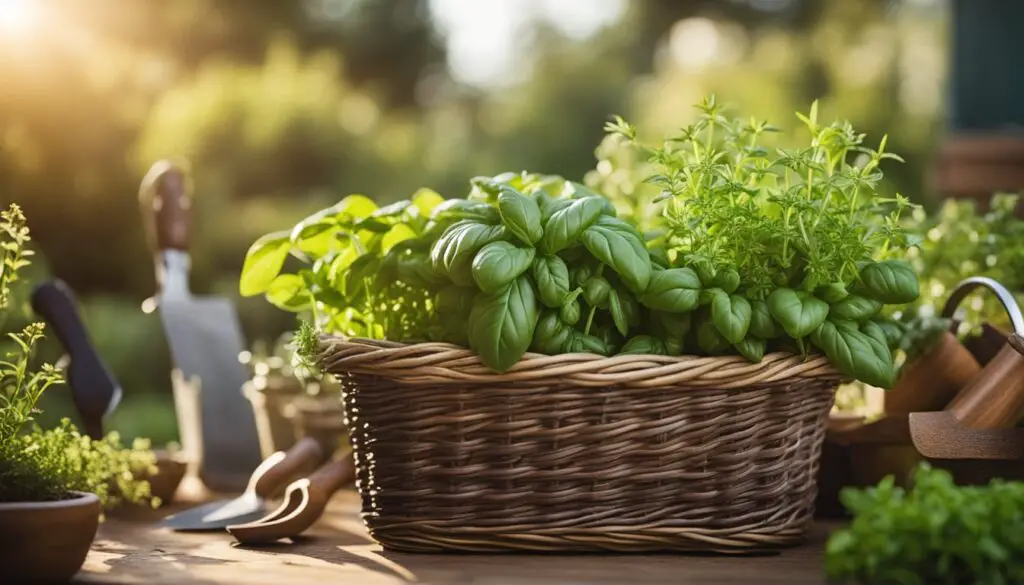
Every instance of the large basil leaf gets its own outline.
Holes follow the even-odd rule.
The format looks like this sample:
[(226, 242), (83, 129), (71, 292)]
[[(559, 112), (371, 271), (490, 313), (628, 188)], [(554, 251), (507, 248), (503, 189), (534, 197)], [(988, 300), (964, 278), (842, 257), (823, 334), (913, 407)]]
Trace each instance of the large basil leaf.
[(711, 308), (712, 321), (725, 339), (734, 345), (740, 343), (747, 335), (751, 320), (751, 306), (745, 298), (736, 294), (730, 295), (721, 291), (713, 300)]
[(279, 274), (292, 246), (289, 232), (283, 231), (265, 235), (252, 244), (246, 255), (240, 279), (240, 295), (245, 296), (254, 296), (264, 293)]
[(535, 330), (531, 346), (534, 351), (545, 354), (552, 355), (560, 353), (570, 336), (572, 329), (561, 320), (558, 311), (548, 309), (543, 312)]
[(651, 323), (660, 330), (665, 332), (666, 337), (681, 338), (685, 337), (690, 331), (693, 318), (693, 313), (689, 312), (685, 313), (677, 313), (654, 311), (651, 315)]
[(861, 322), (871, 318), (880, 312), (882, 308), (882, 304), (876, 300), (858, 295), (849, 295), (830, 306), (829, 314), (838, 318)]
[(487, 244), (477, 252), (472, 263), (472, 275), (479, 288), (485, 292), (493, 292), (502, 288), (525, 272), (530, 267), (535, 255), (535, 250), (531, 248), (521, 248), (505, 241), (498, 241)]
[(830, 321), (824, 321), (811, 335), (811, 342), (826, 354), (831, 363), (842, 373), (871, 385), (890, 389), (894, 378), (894, 370), (891, 352), (879, 341), (855, 329), (838, 325)]
[(342, 199), (339, 203), (310, 215), (298, 223), (289, 234), (293, 247), (318, 258), (339, 247), (339, 241), (335, 234), (341, 229), (351, 229), (354, 222), (367, 217), (377, 209), (377, 205), (365, 195), (349, 195)]
[(776, 323), (772, 317), (766, 302), (759, 300), (750, 301), (751, 307), (751, 321), (749, 330), (750, 334), (762, 339), (775, 339), (783, 334), (782, 328)]
[(513, 366), (525, 353), (534, 337), (538, 319), (538, 309), (534, 290), (527, 275), (523, 275), (498, 292), (481, 294), (475, 299), (468, 321), (468, 335), (470, 347), (487, 366), (498, 372), (504, 372)]
[(546, 195), (540, 192), (537, 196), (537, 201), (541, 214), (542, 223), (545, 227), (553, 214), (570, 206), (573, 202), (573, 200), (562, 198), (557, 198)]
[(648, 286), (652, 273), (649, 255), (643, 241), (634, 228), (622, 220), (608, 216), (601, 216), (595, 224), (585, 230), (582, 236), (582, 243), (593, 256), (612, 269), (629, 289), (635, 293), (643, 292)]
[(866, 321), (860, 324), (859, 329), (861, 332), (870, 337), (886, 348), (890, 348), (889, 341), (884, 330), (875, 321)]
[(812, 333), (827, 318), (829, 311), (829, 305), (823, 301), (803, 291), (782, 288), (774, 291), (768, 297), (767, 304), (772, 317), (779, 323), (787, 334), (796, 339), (802, 338)]
[(612, 316), (616, 328), (620, 334), (624, 336), (628, 334), (629, 323), (621, 302), (619, 293), (614, 289), (610, 289), (608, 297), (608, 309)]
[(620, 307), (626, 323), (630, 326), (639, 326), (642, 321), (642, 316), (640, 304), (633, 295), (619, 285), (613, 287), (617, 294)]
[(540, 299), (543, 304), (552, 308), (560, 307), (565, 297), (570, 291), (570, 282), (568, 269), (564, 261), (559, 256), (538, 256), (534, 259), (532, 273), (537, 286)]
[(510, 232), (527, 245), (532, 246), (541, 239), (543, 232), (541, 221), (541, 212), (535, 200), (511, 188), (503, 188), (498, 196), (498, 209), (502, 220)]
[(676, 268), (653, 272), (650, 277), (649, 284), (639, 297), (640, 303), (649, 308), (670, 313), (685, 313), (691, 311), (698, 306), (701, 287), (700, 280), (695, 271), (689, 268)]
[(733, 345), (739, 353), (753, 363), (759, 363), (762, 359), (765, 353), (767, 344), (765, 340), (753, 336), (749, 336), (738, 343)]
[(474, 284), (471, 265), (477, 251), (487, 244), (506, 238), (506, 227), (499, 225), (488, 225), (469, 220), (461, 220), (447, 229), (431, 249), (431, 260), (435, 271), (448, 276), (452, 281), (461, 286), (469, 286)]
[(661, 340), (649, 335), (642, 334), (630, 338), (618, 353), (623, 354), (668, 355), (666, 344)]
[(570, 246), (578, 241), (584, 232), (596, 222), (601, 215), (604, 206), (602, 198), (585, 198), (573, 200), (567, 205), (553, 212), (544, 225), (544, 234), (537, 246), (546, 254), (554, 254)]
[(913, 302), (919, 295), (919, 284), (913, 268), (907, 262), (896, 260), (886, 261), (868, 264), (860, 270), (860, 288), (864, 295), (886, 304), (900, 304)]

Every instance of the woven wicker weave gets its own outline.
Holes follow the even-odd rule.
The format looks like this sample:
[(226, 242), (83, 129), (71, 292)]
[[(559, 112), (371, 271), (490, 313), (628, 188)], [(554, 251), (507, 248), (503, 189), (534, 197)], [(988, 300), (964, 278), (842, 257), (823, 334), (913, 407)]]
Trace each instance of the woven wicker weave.
[(823, 358), (770, 354), (758, 365), (739, 357), (704, 358), (624, 355), (607, 358), (591, 354), (548, 356), (528, 354), (506, 374), (490, 372), (470, 350), (440, 343), (405, 344), (322, 336), (318, 363), (342, 381), (344, 403), (356, 456), (363, 517), (372, 535), (386, 548), (405, 551), (606, 551), (629, 552), (665, 550), (736, 552), (768, 549), (799, 543), (812, 520), (817, 467), (826, 421), (840, 376)]

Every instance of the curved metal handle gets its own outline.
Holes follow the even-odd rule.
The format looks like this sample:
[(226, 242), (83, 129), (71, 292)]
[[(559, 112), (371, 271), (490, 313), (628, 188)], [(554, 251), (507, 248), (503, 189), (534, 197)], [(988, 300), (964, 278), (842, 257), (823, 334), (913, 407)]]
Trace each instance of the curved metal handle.
[(1001, 284), (993, 279), (986, 277), (971, 277), (960, 282), (954, 289), (946, 303), (941, 314), (942, 318), (951, 318), (958, 307), (965, 297), (979, 287), (987, 288), (996, 295), (1009, 317), (1015, 333), (1024, 337), (1024, 316), (1014, 296)]

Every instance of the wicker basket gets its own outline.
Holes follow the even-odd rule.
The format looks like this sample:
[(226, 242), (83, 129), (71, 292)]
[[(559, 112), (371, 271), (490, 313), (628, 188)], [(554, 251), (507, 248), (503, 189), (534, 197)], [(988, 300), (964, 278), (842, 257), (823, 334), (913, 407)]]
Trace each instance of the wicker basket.
[(740, 357), (705, 358), (625, 355), (606, 358), (592, 354), (546, 355), (528, 354), (507, 373), (493, 373), (469, 350), (442, 343), (411, 344), (324, 336), (320, 342), (319, 365), (339, 378), (357, 464), (363, 518), (373, 537), (387, 549), (412, 552), (451, 551), (693, 551), (744, 552), (776, 548), (800, 543), (812, 519), (816, 488), (815, 480), (826, 422), (840, 376), (824, 358), (771, 354), (755, 365)]

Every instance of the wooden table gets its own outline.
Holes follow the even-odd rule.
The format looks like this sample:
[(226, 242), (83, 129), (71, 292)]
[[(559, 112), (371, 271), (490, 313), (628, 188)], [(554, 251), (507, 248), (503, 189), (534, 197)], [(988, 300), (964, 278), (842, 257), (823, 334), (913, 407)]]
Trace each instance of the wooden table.
[(236, 546), (228, 533), (176, 533), (156, 528), (155, 519), (186, 506), (179, 504), (168, 510), (142, 513), (133, 518), (111, 517), (101, 526), (91, 553), (74, 583), (169, 585), (218, 585), (222, 584), (275, 585), (312, 583), (338, 585), (389, 585), (409, 583), (494, 585), (617, 584), (707, 584), (716, 583), (803, 584), (826, 583), (822, 574), (822, 552), (827, 534), (834, 525), (816, 525), (806, 545), (772, 556), (738, 558), (734, 557), (681, 555), (424, 555), (387, 552), (370, 540), (359, 518), (355, 492), (342, 492), (335, 496), (323, 518), (298, 542), (249, 549)]

